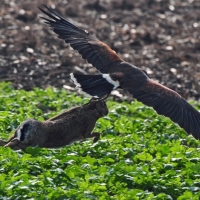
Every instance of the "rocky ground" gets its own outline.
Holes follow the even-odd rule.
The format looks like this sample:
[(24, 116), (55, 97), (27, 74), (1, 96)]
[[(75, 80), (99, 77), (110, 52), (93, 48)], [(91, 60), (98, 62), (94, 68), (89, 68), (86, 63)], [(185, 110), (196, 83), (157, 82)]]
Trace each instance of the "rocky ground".
[(46, 26), (40, 18), (42, 15), (40, 11), (37, 7), (45, 4), (56, 9), (56, 11), (75, 24), (95, 35), (102, 41), (109, 45), (125, 60), (133, 64), (146, 70), (150, 77), (178, 92), (187, 99), (192, 98), (199, 99), (200, 95), (200, 0), (141, 0), (137, 1), (129, 0), (65, 0), (1, 0), (0, 13), (0, 81), (11, 81), (14, 87), (18, 89), (22, 88), (29, 90), (36, 86), (44, 88), (48, 86), (52, 86), (61, 88), (65, 85), (73, 86), (69, 78), (69, 73), (78, 71), (82, 73), (96, 73), (95, 69), (82, 59), (80, 55), (61, 40)]

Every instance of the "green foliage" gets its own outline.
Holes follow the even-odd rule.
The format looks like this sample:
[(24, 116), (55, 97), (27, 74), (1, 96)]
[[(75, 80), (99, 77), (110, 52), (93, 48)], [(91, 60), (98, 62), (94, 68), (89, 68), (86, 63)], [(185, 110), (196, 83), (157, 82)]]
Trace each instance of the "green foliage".
[[(119, 103), (115, 102), (110, 99), (107, 104), (110, 110), (109, 115), (97, 121), (95, 130), (102, 132), (102, 137), (97, 143), (93, 144), (92, 140), (57, 149), (28, 148), (26, 153), (19, 151), (12, 151), (11, 149), (0, 147), (0, 199), (37, 199), (41, 200), (56, 199), (60, 200), (67, 199), (82, 199), (98, 199), (102, 200), (106, 199), (123, 200), (156, 199), (161, 200), (170, 199), (186, 200), (190, 199), (194, 200), (198, 200), (200, 195), (200, 142), (195, 140), (192, 136), (187, 136), (185, 132), (167, 118), (157, 115), (152, 109), (147, 107), (136, 101), (129, 103), (125, 102)], [(87, 102), (89, 100), (62, 90), (48, 88), (44, 90), (36, 88), (34, 91), (14, 90), (9, 83), (0, 83), (0, 138), (7, 139), (18, 125), (27, 118), (35, 118), (40, 120), (44, 120), (64, 110)]]

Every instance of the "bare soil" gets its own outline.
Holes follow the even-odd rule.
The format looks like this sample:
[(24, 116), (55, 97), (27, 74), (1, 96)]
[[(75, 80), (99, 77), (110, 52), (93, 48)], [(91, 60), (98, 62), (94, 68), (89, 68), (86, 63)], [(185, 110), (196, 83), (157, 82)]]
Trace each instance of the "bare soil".
[(93, 0), (89, 1), (83, 0), (34, 0), (1, 0), (0, 11), (0, 81), (11, 81), (16, 90), (22, 88), (26, 90), (30, 90), (34, 87), (46, 88), (48, 86), (52, 86), (60, 88), (64, 85), (74, 86), (68, 77), (71, 72), (92, 73), (96, 73), (94, 68), (82, 59), (80, 55), (61, 40), (45, 25), (40, 17), (42, 14), (37, 7), (43, 4), (50, 6), (67, 19), (82, 28), (87, 30), (91, 33), (110, 46), (125, 60), (133, 64), (146, 70), (150, 77), (178, 92), (185, 98), (194, 98), (198, 100), (200, 96), (200, 0), (140, 0), (136, 1), (130, 0)]

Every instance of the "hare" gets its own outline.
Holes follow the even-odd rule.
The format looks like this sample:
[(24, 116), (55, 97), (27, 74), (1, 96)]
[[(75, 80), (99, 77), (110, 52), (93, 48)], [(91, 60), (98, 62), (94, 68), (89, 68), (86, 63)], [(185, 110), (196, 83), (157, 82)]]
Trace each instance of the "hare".
[(98, 141), (100, 134), (99, 132), (92, 132), (94, 128), (95, 124), (98, 119), (107, 115), (109, 111), (108, 110), (106, 103), (103, 99), (98, 99), (92, 98), (90, 101), (82, 106), (76, 107), (68, 111), (62, 113), (58, 115), (43, 122), (33, 119), (29, 119), (22, 122), (8, 141), (0, 140), (0, 146), (9, 147), (14, 150), (18, 150), (20, 149), (25, 150), (28, 146), (35, 147), (35, 146), (47, 148), (57, 148), (72, 144), (77, 141), (83, 141), (87, 138), (94, 138), (93, 141), (94, 142)]

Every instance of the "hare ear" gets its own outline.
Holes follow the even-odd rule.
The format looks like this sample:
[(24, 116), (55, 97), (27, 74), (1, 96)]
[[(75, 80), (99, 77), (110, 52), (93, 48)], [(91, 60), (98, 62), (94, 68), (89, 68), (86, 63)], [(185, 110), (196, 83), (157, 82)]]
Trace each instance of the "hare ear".
[(109, 96), (109, 94), (104, 95), (100, 100), (103, 101), (107, 100), (107, 99)]
[(103, 101), (107, 100), (107, 99), (109, 95), (110, 94), (107, 94), (103, 96), (104, 97), (98, 98), (92, 97), (89, 102), (94, 102), (97, 101), (95, 102), (99, 101)]
[(26, 121), (20, 125), (16, 131), (18, 140), (20, 141), (24, 141), (26, 139), (30, 132), (31, 124), (30, 126), (30, 121), (28, 121), (30, 120)]

